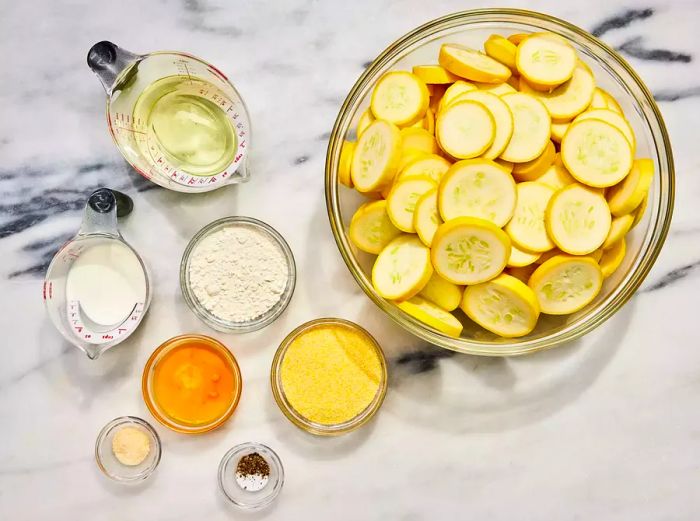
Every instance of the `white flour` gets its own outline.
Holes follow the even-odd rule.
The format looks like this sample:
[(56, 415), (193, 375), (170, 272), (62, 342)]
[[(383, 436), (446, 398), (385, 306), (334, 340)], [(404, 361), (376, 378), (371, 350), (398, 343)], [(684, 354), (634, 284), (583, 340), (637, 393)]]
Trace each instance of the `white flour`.
[(234, 322), (243, 322), (257, 318), (269, 310), (279, 301), (288, 281), (289, 271), (284, 253), (278, 244), (267, 233), (245, 225), (233, 225), (221, 229), (204, 238), (196, 247), (191, 256), (189, 271), (190, 285), (199, 303), (212, 314), (221, 319)]

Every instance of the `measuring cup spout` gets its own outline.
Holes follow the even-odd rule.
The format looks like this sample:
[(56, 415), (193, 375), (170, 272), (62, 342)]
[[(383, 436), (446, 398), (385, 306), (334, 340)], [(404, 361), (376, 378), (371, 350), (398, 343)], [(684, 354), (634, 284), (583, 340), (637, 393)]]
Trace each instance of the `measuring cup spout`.
[(143, 56), (132, 53), (121, 48), (109, 41), (102, 41), (93, 45), (89, 51), (87, 57), (87, 63), (90, 68), (98, 77), (108, 95), (111, 96), (114, 85), (117, 78), (123, 71), (143, 58)]
[(100, 346), (94, 345), (96, 346), (88, 346), (83, 349), (85, 353), (91, 361), (92, 360), (96, 360), (101, 354), (103, 350)]
[(117, 224), (117, 217), (128, 214), (133, 207), (133, 203), (129, 197), (123, 193), (114, 191), (107, 188), (100, 188), (91, 194), (87, 201), (80, 230), (78, 235), (83, 236), (98, 233), (115, 237), (120, 237)]

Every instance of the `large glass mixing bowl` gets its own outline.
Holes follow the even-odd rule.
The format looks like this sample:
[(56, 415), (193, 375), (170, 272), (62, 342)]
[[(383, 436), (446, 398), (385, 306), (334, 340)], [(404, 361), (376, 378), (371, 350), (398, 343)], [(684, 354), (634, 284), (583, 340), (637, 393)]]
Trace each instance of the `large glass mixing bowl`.
[[(669, 138), (660, 113), (651, 93), (627, 62), (609, 46), (585, 31), (565, 21), (540, 13), (511, 9), (483, 9), (456, 13), (434, 20), (412, 31), (392, 44), (375, 59), (353, 86), (343, 104), (332, 131), (326, 160), (325, 189), (328, 213), (333, 233), (344, 260), (360, 287), (386, 314), (405, 329), (433, 344), (464, 353), (493, 356), (519, 355), (553, 347), (582, 336), (607, 320), (628, 301), (647, 275), (659, 253), (670, 226), (674, 196), (674, 170)], [(655, 166), (655, 175), (648, 200), (648, 207), (641, 223), (628, 235), (626, 257), (618, 270), (606, 280), (603, 289), (594, 301), (579, 312), (565, 316), (541, 315), (537, 326), (531, 334), (518, 339), (504, 339), (486, 331), (458, 311), (458, 316), (465, 326), (460, 338), (448, 337), (403, 312), (393, 303), (380, 297), (371, 285), (371, 267), (375, 257), (358, 250), (349, 241), (347, 231), (353, 213), (366, 199), (357, 192), (338, 184), (338, 167), (343, 139), (355, 140), (355, 129), (360, 116), (369, 105), (371, 91), (380, 75), (390, 70), (410, 70), (414, 65), (436, 63), (440, 44), (447, 42), (456, 42), (480, 49), (489, 35), (496, 33), (506, 36), (514, 33), (551, 31), (564, 37), (576, 48), (581, 59), (592, 68), (598, 85), (610, 93), (617, 99), (636, 134), (637, 142), (636, 157), (651, 157)]]

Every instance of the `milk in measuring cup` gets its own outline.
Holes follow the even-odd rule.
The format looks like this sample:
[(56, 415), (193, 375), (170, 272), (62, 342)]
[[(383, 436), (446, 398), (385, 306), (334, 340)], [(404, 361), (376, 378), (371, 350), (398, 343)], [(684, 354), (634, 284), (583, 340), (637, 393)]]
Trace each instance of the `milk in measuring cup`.
[(96, 331), (108, 330), (128, 319), (146, 300), (147, 287), (144, 272), (139, 260), (130, 248), (117, 240), (94, 245), (83, 251), (72, 264), (66, 278), (66, 299), (68, 303), (68, 314), (74, 313), (79, 306), (79, 314), (83, 321), (88, 320)]

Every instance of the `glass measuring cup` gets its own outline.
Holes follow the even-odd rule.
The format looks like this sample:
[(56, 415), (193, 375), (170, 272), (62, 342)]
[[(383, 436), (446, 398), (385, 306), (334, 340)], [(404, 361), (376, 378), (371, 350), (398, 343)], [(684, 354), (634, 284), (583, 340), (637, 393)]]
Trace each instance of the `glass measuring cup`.
[(117, 147), (125, 158), (140, 174), (163, 187), (180, 192), (204, 192), (216, 189), (228, 184), (246, 181), (249, 177), (246, 161), (250, 143), (250, 119), (244, 103), (236, 89), (220, 71), (207, 62), (182, 52), (161, 51), (140, 55), (129, 52), (108, 41), (102, 41), (92, 46), (87, 57), (88, 65), (99, 78), (107, 94), (107, 119), (110, 132)]
[[(133, 207), (131, 199), (125, 195), (102, 187), (91, 194), (87, 202), (81, 227), (76, 236), (65, 244), (53, 258), (47, 270), (43, 287), (43, 297), (48, 314), (53, 324), (66, 340), (80, 349), (91, 359), (95, 359), (107, 349), (125, 340), (139, 325), (150, 303), (151, 292), (148, 274), (145, 265), (137, 252), (126, 243), (118, 231), (117, 216), (127, 215)], [(137, 298), (126, 302), (126, 311), (110, 323), (96, 322), (85, 309), (87, 303), (75, 297), (69, 281), (71, 271), (82, 256), (84, 265), (91, 261), (87, 256), (98, 248), (106, 248), (118, 254), (120, 259), (128, 262), (139, 289)], [(90, 292), (91, 297), (107, 301), (114, 296), (106, 294), (98, 278)]]

